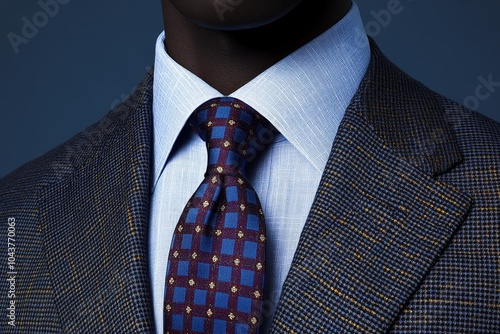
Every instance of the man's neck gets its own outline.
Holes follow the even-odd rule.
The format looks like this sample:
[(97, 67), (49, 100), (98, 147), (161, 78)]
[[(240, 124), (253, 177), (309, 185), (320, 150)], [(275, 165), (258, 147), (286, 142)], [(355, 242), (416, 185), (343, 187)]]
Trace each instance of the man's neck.
[(223, 94), (228, 95), (244, 85), (265, 70), (292, 52), (316, 37), (339, 21), (348, 11), (351, 5), (351, 0), (305, 0), (289, 13), (280, 19), (263, 27), (237, 31), (211, 30), (200, 26), (190, 21), (177, 11), (168, 0), (163, 0), (163, 7), (166, 39), (165, 46), (168, 54), (178, 63), (202, 79)]

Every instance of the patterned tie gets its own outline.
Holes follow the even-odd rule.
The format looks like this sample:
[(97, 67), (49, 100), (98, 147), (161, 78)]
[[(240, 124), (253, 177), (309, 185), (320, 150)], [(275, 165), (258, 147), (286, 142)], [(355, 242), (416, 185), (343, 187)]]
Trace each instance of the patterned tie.
[(190, 119), (192, 127), (206, 143), (208, 151), (208, 165), (204, 180), (186, 206), (176, 227), (170, 250), (165, 289), (164, 333), (258, 333), (260, 323), (265, 267), (265, 224), (262, 209), (256, 193), (245, 177), (244, 170), (246, 162), (251, 160), (273, 139), (272, 125), (249, 106), (233, 98), (217, 98), (206, 102), (196, 109)]

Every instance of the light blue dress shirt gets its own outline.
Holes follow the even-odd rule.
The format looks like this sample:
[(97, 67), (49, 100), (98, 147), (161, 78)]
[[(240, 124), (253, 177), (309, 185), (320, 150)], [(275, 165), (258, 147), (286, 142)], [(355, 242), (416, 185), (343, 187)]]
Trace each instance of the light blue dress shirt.
[[(279, 132), (270, 146), (249, 166), (248, 178), (255, 189), (263, 206), (267, 228), (266, 283), (263, 311), (265, 334), (268, 330), (274, 314), (283, 283), (289, 270), (304, 225), (312, 204), (340, 122), (349, 103), (356, 91), (369, 63), (370, 48), (357, 7), (354, 3), (347, 15), (335, 25), (315, 39), (286, 57), (230, 95), (247, 103), (269, 120)], [(163, 298), (167, 260), (173, 232), (185, 205), (203, 179), (207, 161), (207, 153), (204, 142), (192, 132), (186, 122), (192, 112), (203, 102), (222, 94), (178, 64), (166, 53), (163, 42), (165, 37), (162, 32), (157, 41), (155, 61), (153, 95), (154, 157), (149, 245), (149, 262), (155, 320), (158, 333), (163, 333)]]

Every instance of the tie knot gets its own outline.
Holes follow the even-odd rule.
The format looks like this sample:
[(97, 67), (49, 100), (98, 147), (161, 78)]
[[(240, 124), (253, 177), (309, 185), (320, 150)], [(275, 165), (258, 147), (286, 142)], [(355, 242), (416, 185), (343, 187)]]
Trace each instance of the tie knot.
[(224, 97), (209, 100), (198, 107), (191, 116), (190, 123), (194, 130), (206, 143), (208, 151), (208, 166), (207, 173), (230, 174), (237, 174), (244, 171), (245, 164), (255, 158), (259, 151), (263, 150), (267, 144), (272, 142), (276, 131), (268, 120), (263, 117), (256, 111), (245, 103), (234, 98)]

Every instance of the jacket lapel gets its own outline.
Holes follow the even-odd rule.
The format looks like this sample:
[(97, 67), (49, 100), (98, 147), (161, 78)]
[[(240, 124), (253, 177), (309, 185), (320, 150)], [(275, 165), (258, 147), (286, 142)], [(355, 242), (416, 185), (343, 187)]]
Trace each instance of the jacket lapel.
[(91, 333), (114, 332), (153, 332), (153, 321), (147, 261), (147, 230), (149, 210), (149, 188), (151, 125), (152, 75), (149, 75), (133, 96), (96, 125), (86, 130), (67, 145), (65, 159), (60, 160), (56, 169), (65, 171), (65, 176), (58, 182), (47, 189), (41, 198), (40, 205), (42, 233), (46, 234), (46, 254), (51, 273), (55, 300), (65, 332), (78, 332), (83, 331)]
[(461, 156), (453, 131), (446, 121), (435, 94), (402, 73), (385, 59), (372, 43), (372, 58), (368, 71), (341, 124), (290, 270), (284, 285), (271, 331), (273, 333), (331, 333), (342, 332), (379, 333), (387, 331), (449, 241), (469, 210), (471, 199), (450, 185), (441, 183), (434, 178), (460, 162)]

